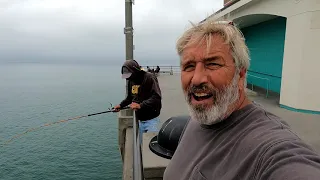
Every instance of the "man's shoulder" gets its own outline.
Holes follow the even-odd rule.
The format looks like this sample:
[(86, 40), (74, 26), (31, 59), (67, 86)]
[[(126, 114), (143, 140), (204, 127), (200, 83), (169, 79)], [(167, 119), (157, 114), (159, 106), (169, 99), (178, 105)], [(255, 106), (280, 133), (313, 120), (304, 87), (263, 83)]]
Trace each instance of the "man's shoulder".
[(154, 83), (152, 82), (158, 83), (158, 79), (157, 78), (154, 74), (149, 72), (145, 72), (144, 75), (145, 82), (150, 83)]
[(196, 131), (198, 131), (210, 133), (214, 132), (219, 134), (219, 136), (214, 135), (217, 138), (226, 136), (226, 137), (239, 140), (243, 142), (242, 144), (250, 146), (259, 144), (264, 143), (273, 143), (280, 139), (299, 139), (299, 138), (286, 122), (278, 116), (272, 113), (265, 110), (261, 105), (253, 103), (243, 110), (234, 114), (229, 118), (225, 120), (218, 124), (204, 128), (212, 129), (212, 131), (202, 131), (203, 127), (201, 124), (194, 120), (189, 123), (185, 133), (192, 134)]
[[(314, 174), (318, 175), (320, 171), (320, 158), (314, 149), (300, 138), (290, 127), (284, 120), (276, 115), (261, 108), (257, 108), (255, 114), (257, 116), (252, 116), (252, 122), (248, 124), (248, 132), (244, 134), (243, 139), (239, 138), (240, 146), (239, 150), (241, 150), (250, 156), (255, 157), (258, 163), (254, 165), (256, 170), (255, 179), (268, 179), (272, 177), (271, 179), (288, 179), (279, 177), (287, 177), (291, 175), (294, 177), (308, 177), (307, 173), (301, 171), (307, 167), (306, 171), (312, 169), (318, 171)], [(295, 172), (292, 175), (289, 171)], [(243, 154), (241, 155), (245, 156), (247, 155)], [(276, 168), (278, 172), (275, 171)]]
[(262, 105), (255, 102), (251, 102), (253, 103), (249, 105), (252, 107), (250, 109), (239, 114), (238, 117), (242, 120), (239, 122), (243, 124), (246, 126), (252, 126), (256, 128), (254, 129), (262, 129), (267, 130), (275, 128), (278, 129), (286, 129), (290, 130), (290, 127), (288, 123), (283, 119), (279, 116), (271, 112), (266, 110)]
[(152, 73), (150, 72), (144, 72), (144, 77), (146, 78), (155, 79), (156, 76)]
[(190, 121), (186, 130), (187, 138), (192, 138), (195, 136), (195, 132), (204, 132), (199, 135), (204, 136), (211, 134), (215, 138), (215, 142), (226, 142), (224, 141), (227, 137), (229, 142), (241, 142), (234, 148), (237, 148), (239, 152), (246, 152), (263, 151), (275, 145), (276, 144), (293, 141), (300, 141), (300, 138), (298, 136), (290, 127), (285, 121), (278, 116), (267, 111), (263, 107), (256, 104), (252, 104), (250, 109), (234, 115), (237, 117), (226, 120), (232, 122), (225, 122), (216, 127), (213, 127), (211, 132), (207, 130), (203, 131), (203, 127), (196, 121)]
[[(258, 107), (247, 116), (247, 120), (239, 123), (238, 132), (234, 132), (234, 135), (238, 137), (232, 140), (235, 142), (240, 142), (237, 148), (238, 152), (245, 152), (254, 156), (258, 156), (261, 161), (265, 162), (275, 157), (277, 161), (274, 159), (276, 164), (287, 157), (291, 157), (298, 160), (305, 158), (302, 156), (296, 156), (298, 152), (302, 152), (313, 157), (317, 157), (317, 162), (319, 158), (315, 153), (315, 151), (294, 132), (285, 120), (278, 116), (266, 110), (260, 106), (256, 106)], [(244, 156), (247, 154), (241, 154)], [(259, 168), (264, 168), (262, 167), (256, 167)]]
[(262, 144), (260, 143), (272, 144), (285, 139), (288, 140), (295, 140), (300, 138), (297, 135), (290, 127), (286, 121), (280, 117), (264, 109), (265, 108), (258, 104), (254, 104), (255, 108), (248, 113), (243, 116), (245, 116), (239, 123), (237, 130), (239, 133), (243, 133), (245, 135), (243, 139), (244, 141), (247, 140), (249, 144), (255, 143)]
[[(275, 167), (284, 169), (281, 172), (289, 169), (295, 163), (300, 163), (299, 167), (308, 164), (316, 164), (312, 167), (319, 168), (320, 157), (291, 130), (289, 126), (279, 117), (267, 111), (263, 107), (254, 104), (246, 110), (239, 113), (233, 114), (236, 116), (229, 122), (227, 122), (211, 129), (204, 129), (198, 122), (191, 120), (187, 126), (186, 130), (182, 137), (170, 167), (173, 169), (167, 173), (172, 174), (176, 173), (178, 166), (194, 162), (192, 167), (189, 166), (183, 167), (188, 169), (181, 171), (190, 176), (193, 168), (199, 167), (202, 175), (208, 179), (212, 178), (214, 172), (222, 172), (221, 168), (215, 167), (225, 167), (225, 173), (235, 177), (239, 175), (244, 179), (248, 177), (257, 177), (255, 179), (269, 179), (261, 177), (267, 172), (269, 176), (274, 176), (273, 172)], [(227, 157), (224, 161), (220, 160), (221, 157)], [(244, 172), (237, 171), (240, 169), (246, 169)], [(232, 174), (232, 172), (239, 172), (239, 174)], [(288, 166), (284, 166), (283, 163), (287, 163)], [(214, 161), (215, 166), (211, 165)], [(218, 177), (217, 173), (214, 177)]]

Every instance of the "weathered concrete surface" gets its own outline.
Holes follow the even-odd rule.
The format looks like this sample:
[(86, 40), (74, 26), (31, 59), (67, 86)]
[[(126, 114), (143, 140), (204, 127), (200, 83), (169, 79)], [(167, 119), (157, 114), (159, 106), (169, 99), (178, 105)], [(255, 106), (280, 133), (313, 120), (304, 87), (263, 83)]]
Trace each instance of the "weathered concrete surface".
[(149, 148), (149, 144), (150, 140), (158, 133), (144, 133), (143, 136), (142, 155), (143, 164), (144, 168), (144, 176), (146, 180), (155, 179), (162, 179), (164, 171), (168, 164), (170, 160), (163, 158), (153, 153)]
[(183, 91), (182, 91), (180, 83), (180, 78), (179, 74), (175, 74), (173, 75), (160, 75), (158, 78), (162, 94), (162, 108), (161, 112), (160, 117), (162, 123), (166, 121), (168, 119), (173, 116), (179, 115), (183, 115), (188, 114), (187, 104), (185, 103)]
[(133, 126), (133, 111), (129, 109), (125, 110), (121, 110), (118, 114), (118, 137), (119, 149), (121, 156), (123, 162), (124, 160), (125, 142), (127, 135), (126, 136), (127, 130), (126, 132), (127, 128), (132, 128)]
[[(250, 99), (263, 105), (266, 110), (280, 117), (284, 120), (291, 126), (292, 130), (308, 144), (312, 146), (316, 150), (320, 153), (320, 115), (308, 114), (295, 112), (284, 109), (279, 107), (279, 101), (278, 97), (270, 96), (267, 100), (264, 95), (258, 95), (254, 93), (254, 96), (249, 96)], [(180, 78), (180, 74), (176, 74), (172, 75), (160, 75), (158, 78), (160, 85), (162, 93), (163, 99), (163, 108), (160, 117), (162, 122), (163, 122), (172, 116), (180, 115), (184, 114), (188, 114), (188, 110), (181, 87)]]
[(246, 89), (246, 94), (249, 96), (258, 96), (258, 93), (249, 89)]

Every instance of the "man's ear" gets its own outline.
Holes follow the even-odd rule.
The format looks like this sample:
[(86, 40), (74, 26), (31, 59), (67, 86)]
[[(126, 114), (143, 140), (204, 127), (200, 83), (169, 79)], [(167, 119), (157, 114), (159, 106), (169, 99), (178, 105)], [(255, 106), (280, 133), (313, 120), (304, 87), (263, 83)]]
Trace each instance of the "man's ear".
[(239, 87), (242, 91), (243, 90), (247, 87), (244, 87), (244, 82), (246, 79), (246, 77), (247, 69), (243, 68), (241, 70), (240, 68), (239, 77)]

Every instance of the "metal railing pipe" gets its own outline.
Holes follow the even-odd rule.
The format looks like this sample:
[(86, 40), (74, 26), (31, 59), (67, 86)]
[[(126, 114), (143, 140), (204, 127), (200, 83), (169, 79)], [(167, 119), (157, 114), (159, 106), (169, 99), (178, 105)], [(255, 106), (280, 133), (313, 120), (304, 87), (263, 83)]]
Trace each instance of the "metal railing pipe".
[(133, 112), (133, 157), (133, 180), (142, 180), (144, 179), (143, 172), (142, 156), (141, 151), (140, 135), (139, 130), (139, 125), (138, 118), (137, 120), (135, 109)]

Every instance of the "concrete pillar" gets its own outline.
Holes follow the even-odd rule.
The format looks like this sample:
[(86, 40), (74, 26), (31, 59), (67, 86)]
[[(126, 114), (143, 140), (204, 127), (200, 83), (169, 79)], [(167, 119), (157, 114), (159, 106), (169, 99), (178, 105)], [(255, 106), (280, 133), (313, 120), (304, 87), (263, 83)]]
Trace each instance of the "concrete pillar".
[(132, 150), (133, 144), (133, 130), (132, 128), (128, 128), (127, 130), (126, 128), (125, 143), (125, 147), (123, 155), (123, 180), (132, 180), (133, 178), (133, 148)]
[(312, 12), (312, 11), (295, 15), (287, 18), (286, 38), (285, 43), (282, 77), (280, 103), (282, 107), (293, 110), (310, 112), (313, 113), (320, 113), (320, 98), (319, 94), (320, 90), (320, 77), (318, 73), (320, 65), (319, 57), (320, 37), (320, 10)]
[(132, 109), (124, 109), (126, 110), (121, 110), (118, 114), (118, 136), (119, 150), (121, 154), (122, 160), (123, 161), (124, 161), (124, 157), (125, 143), (127, 131), (126, 130), (133, 127), (133, 113)]

